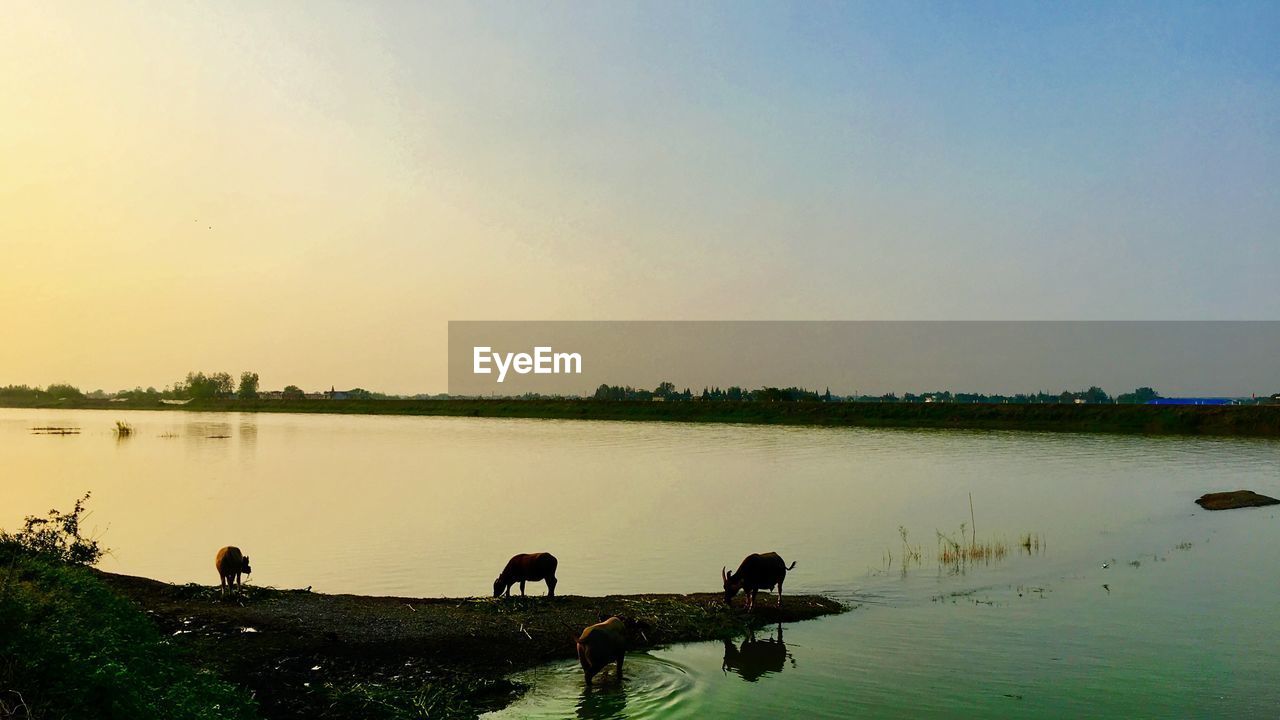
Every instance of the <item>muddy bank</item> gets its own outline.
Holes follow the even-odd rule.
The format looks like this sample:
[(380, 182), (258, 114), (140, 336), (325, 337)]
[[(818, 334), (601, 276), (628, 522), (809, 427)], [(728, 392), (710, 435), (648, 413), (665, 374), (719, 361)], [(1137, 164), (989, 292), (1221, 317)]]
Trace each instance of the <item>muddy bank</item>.
[(143, 578), (102, 573), (101, 577), (117, 591), (139, 604), (193, 661), (254, 693), (267, 718), (410, 717), (474, 717), (477, 713), (503, 706), (517, 697), (522, 689), (502, 679), (509, 673), (556, 659), (576, 657), (572, 638), (582, 627), (614, 614), (640, 621), (643, 634), (634, 638), (634, 651), (675, 642), (719, 639), (739, 635), (750, 626), (810, 619), (846, 610), (839, 602), (820, 596), (787, 595), (781, 608), (763, 600), (752, 616), (738, 607), (727, 609), (717, 594), (536, 597), (499, 600), (484, 598), (432, 599), (338, 595), (249, 587), (239, 599), (222, 600), (214, 587), (173, 585)]

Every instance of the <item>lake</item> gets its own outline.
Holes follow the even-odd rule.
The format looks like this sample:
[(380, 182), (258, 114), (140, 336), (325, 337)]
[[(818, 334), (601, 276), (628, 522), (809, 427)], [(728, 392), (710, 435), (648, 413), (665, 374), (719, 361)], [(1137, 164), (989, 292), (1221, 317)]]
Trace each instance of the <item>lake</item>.
[[(629, 656), (623, 685), (584, 692), (575, 664), (559, 663), (518, 676), (533, 686), (526, 697), (494, 717), (598, 718), (773, 717), (788, 712), (810, 717), (1218, 717), (1275, 716), (1280, 700), (1280, 531), (1274, 507), (1207, 514), (1192, 503), (1204, 491), (1244, 488), (1280, 496), (1280, 442), (1264, 440), (413, 417), (0, 409), (0, 527), (16, 528), (24, 515), (65, 507), (91, 489), (89, 529), (113, 550), (100, 567), (175, 582), (216, 583), (214, 552), (235, 543), (253, 558), (253, 583), (334, 592), (420, 596), (485, 595), (508, 556), (543, 549), (558, 555), (561, 594), (712, 591), (747, 552), (773, 550), (796, 563), (785, 592), (823, 592), (857, 606), (846, 615), (761, 631), (731, 643), (695, 643)], [(962, 526), (982, 543), (1002, 544), (1004, 557), (961, 566), (939, 563), (940, 534), (959, 540)], [(35, 427), (72, 427), (78, 434), (33, 434)], [(131, 437), (115, 437), (117, 419), (135, 427)]]

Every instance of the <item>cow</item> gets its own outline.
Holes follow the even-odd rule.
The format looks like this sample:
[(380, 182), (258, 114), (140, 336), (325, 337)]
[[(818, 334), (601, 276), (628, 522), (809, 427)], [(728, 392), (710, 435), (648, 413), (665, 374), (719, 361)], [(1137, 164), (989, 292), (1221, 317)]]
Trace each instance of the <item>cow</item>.
[(241, 589), (243, 585), (241, 574), (251, 574), (249, 556), (243, 555), (239, 547), (227, 546), (217, 552), (215, 560), (215, 566), (219, 573), (221, 590), (224, 596), (230, 591), (234, 591), (238, 585)]
[(557, 583), (555, 575), (559, 561), (549, 553), (543, 553), (519, 554), (511, 558), (493, 584), (493, 597), (509, 596), (511, 587), (514, 583), (519, 583), (521, 595), (525, 595), (525, 586), (528, 581), (536, 582), (545, 580), (548, 588), (548, 597), (553, 597)]
[(741, 563), (735, 573), (728, 573), (726, 568), (722, 566), (722, 575), (725, 604), (731, 605), (732, 598), (741, 590), (745, 590), (747, 611), (753, 610), (757, 593), (760, 589), (771, 590), (776, 586), (778, 598), (778, 606), (781, 606), (783, 585), (787, 572), (796, 566), (795, 561), (788, 567), (776, 552), (748, 555)]
[(620, 683), (627, 642), (627, 625), (621, 618), (614, 616), (604, 621), (585, 628), (576, 640), (577, 655), (584, 672), (586, 686), (590, 686), (594, 676), (610, 663), (616, 663), (616, 680)]

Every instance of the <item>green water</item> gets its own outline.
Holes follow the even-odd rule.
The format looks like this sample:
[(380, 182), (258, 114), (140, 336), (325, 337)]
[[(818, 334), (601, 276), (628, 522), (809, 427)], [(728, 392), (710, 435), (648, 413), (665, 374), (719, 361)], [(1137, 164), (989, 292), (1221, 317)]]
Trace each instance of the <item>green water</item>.
[[(0, 410), (0, 527), (93, 490), (91, 526), (113, 550), (103, 568), (179, 582), (217, 582), (211, 559), (221, 545), (238, 544), (255, 558), (252, 582), (320, 591), (429, 596), (485, 594), (505, 559), (515, 552), (550, 550), (560, 558), (560, 594), (714, 591), (721, 569), (750, 552), (773, 550), (798, 563), (786, 591), (828, 593), (858, 606), (842, 616), (762, 631), (750, 639), (674, 647), (628, 657), (623, 681), (586, 692), (574, 663), (561, 663), (522, 674), (531, 692), (496, 717), (693, 718), (866, 717), (1280, 717), (1280, 526), (1275, 508), (1206, 513), (1191, 502), (1205, 491), (1245, 488), (1280, 497), (1280, 442), (1256, 440), (441, 418)], [(939, 565), (937, 531), (958, 538), (962, 522), (982, 540), (1005, 542), (1005, 558), (959, 570)], [(922, 557), (903, 574), (901, 526)], [(32, 426), (76, 426), (79, 435), (36, 435)], [(118, 419), (134, 424), (135, 435), (119, 441), (110, 430)], [(1039, 552), (1017, 547), (1025, 532), (1044, 538)]]

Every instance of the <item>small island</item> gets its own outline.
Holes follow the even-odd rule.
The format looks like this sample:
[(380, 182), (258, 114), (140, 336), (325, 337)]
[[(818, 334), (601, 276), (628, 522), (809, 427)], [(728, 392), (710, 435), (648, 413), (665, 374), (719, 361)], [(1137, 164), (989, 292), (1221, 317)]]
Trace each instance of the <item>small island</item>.
[(198, 585), (175, 585), (144, 578), (94, 571), (108, 587), (139, 606), (195, 663), (253, 694), (264, 717), (349, 717), (367, 704), (409, 706), (425, 692), (450, 709), (446, 716), (464, 716), (500, 708), (518, 697), (522, 688), (503, 678), (511, 673), (551, 661), (575, 658), (574, 638), (582, 628), (615, 614), (635, 621), (639, 628), (630, 645), (634, 652), (674, 643), (732, 638), (764, 625), (794, 622), (843, 612), (849, 608), (832, 599), (815, 595), (785, 595), (781, 607), (763, 597), (753, 614), (743, 610), (741, 598), (729, 609), (720, 593), (611, 595), (602, 597), (418, 598), (335, 595), (247, 586), (242, 594), (222, 599), (217, 588)]
[(1204, 509), (1212, 511), (1253, 507), (1260, 507), (1280, 504), (1280, 500), (1248, 490), (1238, 490), (1226, 492), (1208, 493), (1203, 495), (1195, 501), (1199, 505)]

